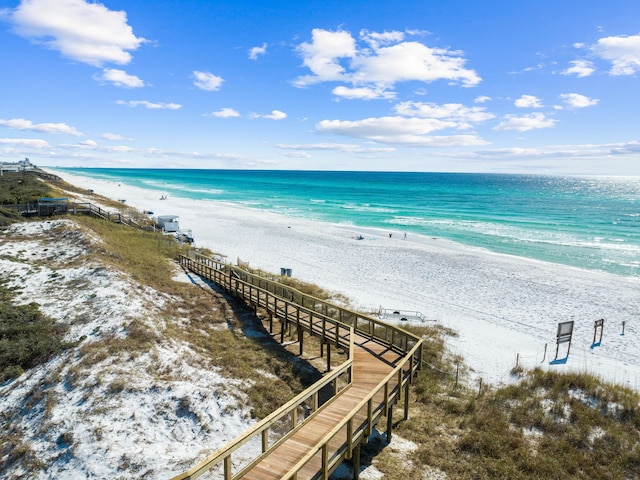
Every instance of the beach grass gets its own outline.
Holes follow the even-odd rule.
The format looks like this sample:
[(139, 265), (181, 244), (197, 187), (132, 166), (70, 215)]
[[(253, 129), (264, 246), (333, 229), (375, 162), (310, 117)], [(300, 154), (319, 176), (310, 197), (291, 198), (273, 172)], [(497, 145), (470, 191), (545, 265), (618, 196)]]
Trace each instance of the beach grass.
[(31, 303), (27, 305), (17, 305), (13, 304), (14, 293), (0, 281), (0, 384), (8, 380), (19, 376), (25, 371), (46, 361), (69, 346), (63, 340), (66, 328), (40, 313), (37, 303)]

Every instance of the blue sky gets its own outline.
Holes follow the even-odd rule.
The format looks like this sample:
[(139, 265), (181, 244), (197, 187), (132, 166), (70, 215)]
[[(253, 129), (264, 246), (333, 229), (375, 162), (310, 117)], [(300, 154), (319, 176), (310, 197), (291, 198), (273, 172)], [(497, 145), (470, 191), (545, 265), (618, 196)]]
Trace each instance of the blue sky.
[(0, 161), (14, 162), (27, 157), (35, 164), (45, 166), (428, 171), (640, 175), (640, 6), (637, 0), (510, 0), (306, 1), (86, 0), (0, 0)]

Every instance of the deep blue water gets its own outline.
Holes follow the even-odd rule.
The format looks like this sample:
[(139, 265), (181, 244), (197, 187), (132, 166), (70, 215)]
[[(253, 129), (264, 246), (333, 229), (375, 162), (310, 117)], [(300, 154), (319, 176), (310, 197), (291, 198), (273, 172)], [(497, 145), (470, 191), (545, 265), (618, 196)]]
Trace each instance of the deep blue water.
[(581, 177), (526, 175), (384, 172), (286, 171), (139, 169), (100, 169), (68, 168), (63, 170), (84, 176), (119, 182), (158, 191), (172, 196), (227, 202), (295, 217), (367, 227), (379, 227), (397, 231), (443, 238), (497, 252), (630, 276), (640, 276), (640, 177)]

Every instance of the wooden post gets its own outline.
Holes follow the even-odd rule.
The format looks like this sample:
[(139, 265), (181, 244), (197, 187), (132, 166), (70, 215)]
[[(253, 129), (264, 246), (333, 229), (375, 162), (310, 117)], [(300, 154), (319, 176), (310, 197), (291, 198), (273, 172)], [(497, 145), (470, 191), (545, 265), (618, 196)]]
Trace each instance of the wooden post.
[(409, 401), (410, 385), (408, 382), (405, 384), (404, 401), (404, 414), (403, 418), (405, 421), (408, 420), (409, 416)]
[(325, 371), (329, 372), (331, 369), (331, 343), (327, 343), (327, 370)]
[(232, 474), (231, 461), (231, 457), (232, 456), (228, 455), (224, 458), (224, 476), (225, 480), (231, 480)]
[(387, 444), (391, 443), (392, 437), (393, 415), (393, 404), (390, 404), (387, 411), (387, 417), (386, 434)]
[(300, 325), (299, 324), (297, 329), (298, 331), (299, 352), (299, 356), (302, 356), (303, 352), (304, 335), (304, 331)]
[(285, 325), (286, 321), (283, 319), (281, 319), (281, 325), (280, 338), (280, 342), (281, 344), (284, 343), (284, 339)]
[(360, 462), (360, 443), (358, 443), (355, 448), (354, 450), (353, 459), (352, 464), (353, 462), (354, 476), (354, 480), (359, 480)]
[(270, 311), (269, 316), (269, 333), (272, 334), (273, 332), (273, 315)]

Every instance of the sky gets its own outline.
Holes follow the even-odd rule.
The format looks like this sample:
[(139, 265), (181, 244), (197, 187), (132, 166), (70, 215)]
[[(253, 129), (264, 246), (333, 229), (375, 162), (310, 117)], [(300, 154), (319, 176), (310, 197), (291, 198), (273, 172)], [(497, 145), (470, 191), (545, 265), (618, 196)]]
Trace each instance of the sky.
[(640, 5), (637, 0), (471, 0), (339, 1), (157, 0), (0, 0), (0, 162), (15, 162), (27, 158), (38, 166), (81, 167), (421, 171), (605, 175), (640, 175)]

